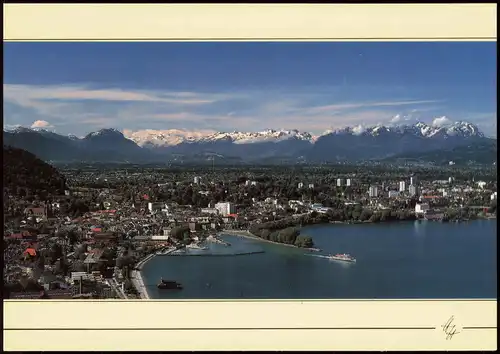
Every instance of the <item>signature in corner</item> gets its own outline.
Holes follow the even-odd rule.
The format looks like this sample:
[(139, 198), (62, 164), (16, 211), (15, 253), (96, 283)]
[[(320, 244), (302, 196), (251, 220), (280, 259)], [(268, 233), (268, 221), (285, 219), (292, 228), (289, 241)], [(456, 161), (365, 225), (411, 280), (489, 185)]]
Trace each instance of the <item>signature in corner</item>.
[(444, 323), (446, 324), (441, 325), (441, 327), (443, 331), (446, 335), (446, 339), (449, 340), (451, 340), (453, 336), (461, 332), (459, 330), (458, 332), (458, 327), (454, 324), (453, 323), (455, 319), (453, 315)]

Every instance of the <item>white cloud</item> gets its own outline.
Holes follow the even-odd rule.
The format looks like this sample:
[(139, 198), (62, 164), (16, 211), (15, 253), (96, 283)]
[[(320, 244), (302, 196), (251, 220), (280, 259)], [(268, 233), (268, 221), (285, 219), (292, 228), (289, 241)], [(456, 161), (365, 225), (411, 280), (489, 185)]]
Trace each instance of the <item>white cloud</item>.
[(442, 116), (434, 119), (431, 124), (436, 127), (444, 127), (453, 124), (453, 123), (451, 120), (444, 116)]
[(364, 132), (366, 131), (366, 127), (360, 124), (361, 125), (358, 125), (352, 128), (354, 135), (360, 135)]
[(197, 105), (213, 103), (225, 97), (224, 95), (214, 95), (198, 93), (140, 90), (104, 89), (94, 89), (81, 85), (63, 85), (65, 86), (55, 85), (42, 86), (28, 85), (4, 84), (4, 99), (25, 106), (32, 106), (36, 108), (42, 101), (53, 100), (82, 101), (87, 100), (125, 102), (160, 102), (181, 105)]
[(395, 124), (400, 123), (403, 119), (403, 117), (399, 114), (395, 115), (390, 121), (390, 123), (394, 123)]
[(397, 114), (389, 120), (388, 125), (392, 125), (409, 124), (415, 121), (416, 119), (418, 110), (414, 109), (407, 114)]
[(318, 113), (332, 111), (330, 112), (335, 112), (343, 110), (363, 108), (374, 107), (393, 107), (405, 105), (417, 105), (421, 104), (434, 103), (439, 101), (433, 100), (409, 100), (407, 101), (390, 101), (368, 102), (343, 103), (313, 107), (308, 110), (311, 113)]
[(32, 123), (31, 128), (53, 128), (53, 125), (52, 125), (48, 122), (44, 120), (38, 120)]

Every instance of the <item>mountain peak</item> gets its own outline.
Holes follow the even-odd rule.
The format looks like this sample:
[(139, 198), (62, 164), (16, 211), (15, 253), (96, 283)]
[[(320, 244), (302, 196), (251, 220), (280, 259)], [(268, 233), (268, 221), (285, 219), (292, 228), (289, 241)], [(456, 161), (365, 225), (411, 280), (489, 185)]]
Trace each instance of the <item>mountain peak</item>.
[(105, 129), (101, 129), (98, 131), (90, 133), (85, 136), (85, 139), (93, 138), (98, 137), (103, 137), (118, 136), (122, 137), (124, 136), (123, 133), (116, 129), (112, 128), (103, 128)]

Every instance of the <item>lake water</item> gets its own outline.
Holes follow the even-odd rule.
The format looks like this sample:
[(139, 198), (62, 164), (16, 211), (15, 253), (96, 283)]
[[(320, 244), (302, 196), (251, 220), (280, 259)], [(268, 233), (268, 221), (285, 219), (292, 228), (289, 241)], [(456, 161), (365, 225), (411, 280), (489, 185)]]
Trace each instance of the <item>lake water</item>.
[[(209, 252), (220, 253), (266, 251), (260, 254), (218, 257), (162, 256), (155, 257), (145, 265), (142, 273), (151, 298), (216, 299), (287, 299), (444, 298), (497, 298), (496, 231), (497, 225), (496, 220), (479, 220), (465, 223), (444, 223), (424, 221), (379, 224), (325, 225), (305, 227), (301, 233), (311, 236), (321, 252), (312, 252), (235, 236), (224, 236), (223, 239), (231, 243), (230, 247), (214, 244), (209, 244)], [(161, 277), (178, 281), (185, 287), (182, 291), (157, 290), (156, 284)], [(325, 255), (333, 253), (348, 253), (356, 257), (357, 263), (351, 264), (328, 260), (314, 255)]]

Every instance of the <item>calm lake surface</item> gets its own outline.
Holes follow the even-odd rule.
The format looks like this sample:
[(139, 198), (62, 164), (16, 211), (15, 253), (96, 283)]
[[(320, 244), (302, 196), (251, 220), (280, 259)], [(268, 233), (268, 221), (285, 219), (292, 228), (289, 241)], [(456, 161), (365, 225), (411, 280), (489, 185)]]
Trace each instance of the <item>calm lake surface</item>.
[[(151, 298), (216, 299), (311, 299), (416, 298), (497, 298), (496, 232), (497, 220), (479, 220), (465, 223), (445, 223), (422, 221), (385, 224), (343, 225), (322, 225), (306, 227), (301, 233), (311, 236), (320, 252), (312, 252), (253, 240), (241, 237), (224, 235), (223, 239), (231, 243), (230, 247), (214, 244), (209, 244), (209, 252), (221, 254), (248, 252), (264, 250), (265, 253), (249, 255), (204, 257), (194, 256), (157, 256), (147, 263), (143, 270), (144, 280)], [(185, 287), (182, 291), (157, 290), (156, 285), (161, 277), (178, 281)], [(328, 260), (320, 256), (334, 253), (348, 253), (357, 258), (357, 263), (351, 264)]]

